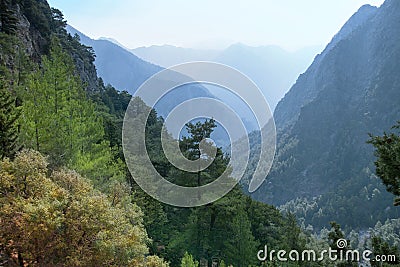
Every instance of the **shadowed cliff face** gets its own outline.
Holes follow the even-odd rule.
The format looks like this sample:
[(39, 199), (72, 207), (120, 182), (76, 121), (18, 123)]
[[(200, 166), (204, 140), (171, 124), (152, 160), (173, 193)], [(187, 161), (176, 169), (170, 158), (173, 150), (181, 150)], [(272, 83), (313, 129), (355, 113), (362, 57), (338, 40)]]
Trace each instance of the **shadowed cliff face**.
[[(345, 225), (360, 226), (368, 226), (397, 213), (392, 207), (392, 198), (385, 190), (380, 181), (375, 175), (373, 148), (365, 143), (368, 139), (368, 133), (380, 134), (383, 129), (389, 129), (400, 117), (400, 64), (400, 1), (388, 0), (378, 9), (366, 6), (362, 7), (333, 39), (321, 55), (317, 56), (310, 68), (298, 80), (277, 107), (274, 115), (278, 129), (278, 147), (274, 167), (263, 186), (253, 195), (256, 199), (276, 204), (281, 204), (299, 197), (311, 198), (319, 196), (317, 208), (311, 212), (307, 218), (308, 222), (323, 226), (330, 220), (336, 220)], [(376, 189), (380, 193), (372, 197), (372, 192)], [(321, 208), (320, 215), (316, 212)]]
[[(15, 36), (19, 43), (19, 47), (29, 56), (37, 62), (42, 54), (48, 52), (50, 41), (50, 36), (51, 32), (49, 23), (51, 19), (51, 11), (46, 1), (35, 1), (37, 2), (34, 8), (31, 6), (35, 5), (29, 1), (1, 1), (0, 6), (0, 32), (1, 32)], [(13, 59), (10, 58), (8, 63), (11, 64)], [(11, 56), (6, 54), (5, 54), (2, 56)]]
[(13, 69), (18, 63), (17, 55), (25, 54), (36, 63), (39, 63), (42, 55), (48, 55), (50, 50), (51, 38), (57, 38), (65, 50), (70, 54), (74, 61), (76, 70), (85, 84), (87, 91), (92, 92), (99, 90), (99, 83), (95, 67), (93, 63), (94, 58), (92, 54), (74, 38), (68, 34), (64, 28), (66, 23), (60, 11), (50, 8), (46, 0), (39, 0), (35, 1), (31, 0), (4, 0), (0, 2), (0, 32), (5, 33), (1, 38), (12, 38), (4, 41), (10, 48), (0, 50), (1, 59), (9, 69)]
[(365, 5), (360, 8), (345, 24), (341, 29), (332, 39), (321, 54), (317, 55), (313, 62), (306, 72), (298, 77), (297, 81), (285, 96), (278, 104), (274, 114), (278, 128), (283, 128), (294, 123), (298, 118), (301, 108), (306, 105), (314, 99), (326, 84), (330, 82), (326, 74), (330, 72), (331, 63), (324, 60), (326, 56), (338, 53), (331, 51), (335, 49), (337, 44), (346, 39), (356, 30), (363, 25), (375, 15), (377, 11), (376, 7)]

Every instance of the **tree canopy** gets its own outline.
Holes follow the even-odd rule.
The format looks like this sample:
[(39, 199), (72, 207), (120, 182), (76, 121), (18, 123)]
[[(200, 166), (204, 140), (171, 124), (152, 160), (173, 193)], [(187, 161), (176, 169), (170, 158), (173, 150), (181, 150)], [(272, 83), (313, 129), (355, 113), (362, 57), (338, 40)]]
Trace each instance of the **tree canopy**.
[[(381, 136), (376, 136), (370, 135), (371, 139), (367, 142), (371, 144), (375, 147), (375, 153), (377, 160), (375, 161), (376, 171), (377, 174), (385, 185), (388, 191), (398, 197), (400, 196), (400, 138), (399, 134), (400, 124), (400, 120), (396, 125), (391, 128), (397, 132), (385, 133)], [(396, 198), (394, 205), (400, 205), (400, 198)]]

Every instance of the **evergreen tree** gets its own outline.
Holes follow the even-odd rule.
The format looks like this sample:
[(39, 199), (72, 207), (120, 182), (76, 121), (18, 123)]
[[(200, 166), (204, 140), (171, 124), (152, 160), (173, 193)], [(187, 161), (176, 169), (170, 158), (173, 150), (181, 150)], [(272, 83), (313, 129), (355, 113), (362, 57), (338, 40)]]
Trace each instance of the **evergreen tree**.
[(66, 165), (95, 180), (100, 185), (117, 175), (119, 180), (124, 179), (123, 163), (119, 160), (115, 160), (108, 141), (104, 140), (104, 131), (102, 119), (97, 113), (95, 104), (87, 96), (79, 77), (75, 74), (72, 60), (62, 49), (59, 45), (57, 39), (53, 39), (52, 49), (49, 56), (43, 56), (41, 68), (31, 74), (28, 79), (26, 87), (20, 92), (23, 101), (21, 121), (22, 129), (22, 138), (25, 145), (50, 156), (51, 166), (59, 166)]
[[(223, 260), (229, 264), (236, 266), (246, 266), (254, 262), (254, 253), (257, 248), (257, 244), (252, 234), (250, 221), (246, 212), (246, 198), (242, 193), (240, 187), (235, 187), (233, 190), (221, 199), (208, 205), (191, 209), (189, 217), (186, 224), (184, 233), (178, 238), (174, 239), (172, 243), (182, 250), (186, 249), (197, 258), (209, 262), (214, 259)], [(190, 160), (206, 160), (210, 155), (208, 149), (200, 150), (200, 144), (206, 137), (208, 139), (216, 126), (214, 119), (210, 119), (202, 122), (190, 123), (186, 124), (188, 136), (184, 137), (180, 143), (180, 147), (183, 154)], [(217, 148), (216, 154), (211, 165), (204, 170), (196, 173), (188, 173), (172, 169), (168, 174), (174, 181), (186, 186), (200, 186), (213, 181), (221, 175), (228, 167), (229, 159), (223, 154), (221, 149)], [(185, 213), (182, 211), (181, 216)]]
[(16, 106), (16, 99), (3, 84), (2, 80), (0, 83), (0, 156), (2, 160), (5, 157), (13, 157), (15, 153), (18, 149), (17, 138), (18, 140), (18, 129), (17, 120), (20, 114), (19, 110)]
[[(208, 156), (206, 151), (201, 151), (200, 147), (200, 143), (207, 138), (210, 138), (210, 136), (216, 126), (215, 119), (208, 119), (203, 122), (189, 123), (186, 124), (186, 129), (189, 135), (184, 137), (180, 142), (180, 147), (186, 157), (191, 160), (205, 160), (200, 158), (202, 154)], [(200, 171), (194, 175), (185, 173), (186, 177), (186, 181), (182, 182), (187, 186), (192, 186), (194, 185), (199, 186), (211, 181), (203, 181), (202, 172)], [(192, 177), (189, 180), (188, 177)]]
[[(382, 182), (385, 184), (387, 191), (397, 196), (394, 203), (396, 205), (400, 205), (400, 141), (400, 137), (398, 133), (388, 133), (384, 132), (383, 136), (376, 136), (370, 135), (371, 139), (367, 142), (371, 144), (375, 147), (375, 155), (377, 156), (377, 160), (375, 161), (376, 171), (377, 175), (381, 178)], [(398, 131), (400, 128), (400, 120), (392, 129)]]
[(198, 267), (199, 263), (192, 258), (194, 257), (187, 252), (186, 251), (181, 261), (181, 267)]
[(0, 32), (3, 32), (7, 34), (12, 34), (16, 33), (18, 20), (14, 11), (13, 8), (15, 8), (13, 1), (9, 0), (1, 0), (0, 3)]
[(372, 267), (385, 266), (396, 265), (400, 264), (400, 255), (399, 250), (397, 246), (391, 246), (385, 241), (380, 237), (376, 236), (372, 236), (372, 248), (374, 256), (379, 255), (383, 255), (387, 256), (391, 255), (395, 256), (395, 257), (394, 261), (388, 261), (387, 263), (383, 263), (378, 261), (371, 261), (371, 265)]
[(293, 249), (298, 251), (302, 251), (305, 247), (305, 241), (302, 237), (302, 232), (298, 225), (297, 219), (295, 215), (293, 213), (289, 213), (285, 216), (286, 218), (285, 229), (284, 233), (287, 245), (289, 250)]
[(225, 249), (226, 261), (234, 266), (243, 267), (251, 265), (256, 263), (254, 255), (257, 250), (257, 244), (255, 241), (251, 231), (250, 222), (246, 213), (244, 210), (239, 208), (236, 214), (233, 219), (229, 224), (230, 228), (229, 234), (225, 235)]
[(341, 230), (341, 226), (337, 223), (333, 221), (334, 222), (330, 222), (330, 224), (332, 228), (330, 232), (328, 234), (328, 238), (330, 247), (335, 250), (340, 250), (345, 248), (339, 248), (337, 242), (340, 239), (344, 239), (345, 237), (344, 233)]
[[(337, 251), (337, 255), (346, 255), (346, 251), (350, 249), (350, 241), (346, 239), (344, 234), (341, 229), (341, 226), (337, 223), (333, 221), (330, 224), (332, 228), (330, 232), (328, 234), (328, 241), (329, 245), (332, 249)], [(348, 261), (339, 261), (336, 266), (341, 267), (349, 267), (358, 266), (358, 264), (354, 262), (351, 262), (351, 259), (348, 259)]]

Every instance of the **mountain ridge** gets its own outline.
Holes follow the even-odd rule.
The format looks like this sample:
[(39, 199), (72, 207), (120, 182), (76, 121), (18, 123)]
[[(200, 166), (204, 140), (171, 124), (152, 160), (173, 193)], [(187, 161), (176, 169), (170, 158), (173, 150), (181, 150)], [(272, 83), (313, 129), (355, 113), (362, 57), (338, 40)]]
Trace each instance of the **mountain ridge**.
[(95, 63), (98, 74), (105, 82), (110, 84), (120, 90), (126, 90), (133, 95), (135, 91), (143, 82), (162, 69), (161, 67), (147, 62), (143, 60), (121, 47), (107, 40), (94, 40), (90, 38), (76, 29), (69, 25), (67, 25), (66, 30), (72, 35), (78, 34), (82, 43), (93, 48), (96, 54), (96, 58)]
[[(372, 12), (364, 13), (364, 22), (355, 24), (353, 31), (344, 30), (346, 34), (338, 33), (324, 51), (322, 55), (317, 56), (310, 68), (302, 75), (280, 103), (274, 113), (278, 130), (278, 147), (273, 169), (267, 178), (267, 182), (253, 195), (256, 199), (277, 205), (283, 205), (301, 198), (304, 203), (311, 200), (313, 208), (301, 216), (308, 223), (319, 226), (326, 225), (330, 220), (334, 220), (346, 226), (357, 227), (370, 227), (380, 220), (385, 220), (400, 215), (392, 206), (392, 196), (387, 192), (379, 179), (374, 175), (373, 148), (367, 144), (368, 133), (381, 134), (383, 129), (389, 129), (400, 118), (400, 108), (397, 103), (400, 98), (400, 79), (397, 74), (400, 70), (396, 62), (400, 61), (400, 3), (388, 0), (379, 8)], [(350, 19), (361, 18), (363, 14), (357, 14)], [(359, 9), (363, 12), (373, 9)], [(297, 184), (288, 188), (287, 184)], [(346, 27), (353, 24), (349, 22)]]
[[(311, 91), (310, 88), (317, 88), (317, 80), (308, 76), (318, 76), (317, 72), (321, 72), (319, 69), (325, 57), (340, 41), (344, 39), (374, 15), (374, 11), (378, 9), (369, 5), (364, 5), (346, 22), (321, 53), (316, 56), (315, 59), (305, 73), (301, 74), (297, 79), (295, 84), (290, 89), (278, 104), (274, 113), (274, 117), (278, 128), (280, 129), (292, 124), (294, 120), (296, 120), (302, 106), (314, 99), (319, 92), (317, 91)], [(300, 83), (303, 90), (298, 89)], [(321, 84), (327, 83), (322, 79)]]

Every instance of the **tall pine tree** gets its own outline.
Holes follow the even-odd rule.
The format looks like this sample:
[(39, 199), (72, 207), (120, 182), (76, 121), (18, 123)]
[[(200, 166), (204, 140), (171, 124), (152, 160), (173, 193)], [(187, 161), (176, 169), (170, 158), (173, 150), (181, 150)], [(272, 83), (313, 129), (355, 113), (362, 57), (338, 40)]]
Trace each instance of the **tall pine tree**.
[(22, 127), (21, 136), (25, 145), (49, 156), (52, 166), (59, 166), (66, 165), (95, 180), (102, 184), (114, 176), (123, 177), (122, 162), (114, 160), (113, 154), (108, 141), (104, 141), (104, 127), (101, 118), (97, 113), (95, 104), (89, 99), (81, 81), (75, 70), (72, 60), (62, 49), (57, 39), (53, 39), (50, 55), (43, 57), (41, 67), (29, 75), (26, 86), (20, 92), (23, 101), (21, 121)]
[(18, 129), (17, 120), (20, 114), (19, 110), (16, 106), (16, 98), (12, 96), (11, 92), (4, 85), (2, 81), (0, 81), (0, 155), (1, 159), (8, 157), (13, 157), (15, 153), (18, 148), (17, 142), (18, 136)]

